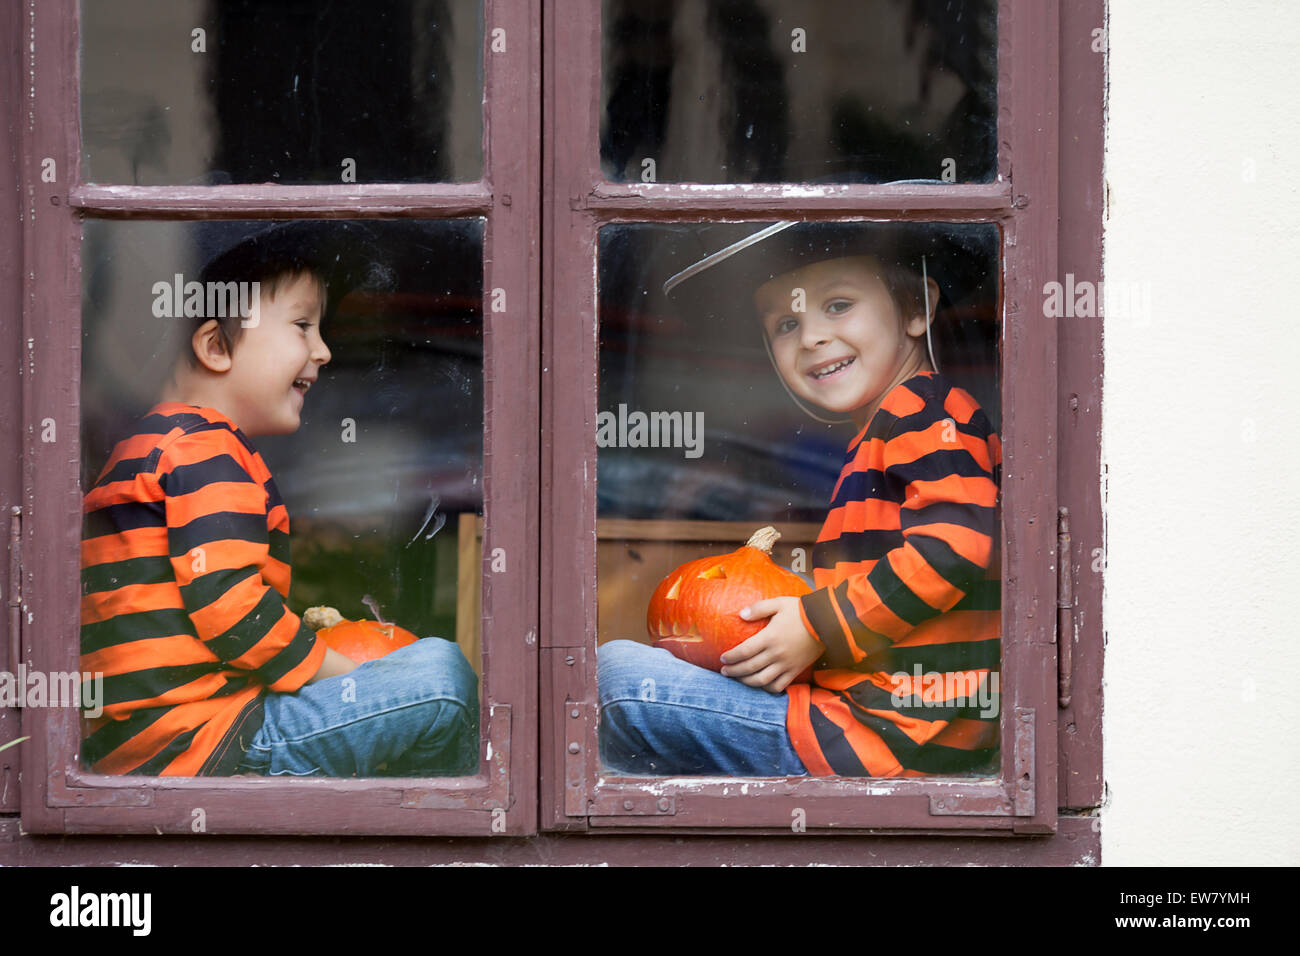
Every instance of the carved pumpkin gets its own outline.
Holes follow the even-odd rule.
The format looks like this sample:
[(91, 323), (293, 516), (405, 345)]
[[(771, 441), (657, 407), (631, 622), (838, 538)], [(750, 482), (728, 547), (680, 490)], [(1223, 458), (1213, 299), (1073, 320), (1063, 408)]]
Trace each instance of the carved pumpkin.
[[(759, 632), (771, 619), (744, 621), (738, 611), (760, 600), (781, 596), (800, 596), (813, 590), (797, 575), (778, 566), (770, 559), (771, 547), (781, 535), (771, 526), (758, 530), (743, 547), (729, 554), (703, 558), (681, 565), (661, 582), (652, 596), (647, 613), (647, 628), (655, 646), (665, 648), (681, 659), (713, 671), (721, 671), (721, 655)], [(811, 680), (811, 667), (795, 678), (799, 683)]]
[(394, 624), (368, 620), (351, 621), (344, 619), (334, 608), (324, 607), (308, 608), (303, 617), (304, 623), (313, 628), (329, 647), (359, 664), (381, 657), (397, 649), (414, 643), (418, 638), (410, 632)]

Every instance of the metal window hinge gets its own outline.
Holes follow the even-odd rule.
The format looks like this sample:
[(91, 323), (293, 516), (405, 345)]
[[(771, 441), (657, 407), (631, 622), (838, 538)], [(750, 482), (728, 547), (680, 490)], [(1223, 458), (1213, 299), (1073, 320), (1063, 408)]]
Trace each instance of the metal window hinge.
[(676, 796), (650, 792), (640, 792), (629, 789), (624, 791), (599, 794), (589, 805), (589, 815), (594, 816), (674, 816), (677, 811)]
[(565, 815), (575, 817), (585, 816), (587, 812), (586, 802), (587, 778), (586, 750), (583, 744), (587, 723), (587, 715), (593, 711), (589, 702), (570, 699), (564, 701), (564, 719), (561, 725), (563, 729), (561, 736), (564, 748), (564, 766), (565, 786), (564, 793)]
[(1035, 711), (1031, 708), (1018, 708), (1015, 714), (1012, 792), (1015, 816), (1033, 816), (1035, 812)]
[[(671, 816), (677, 813), (676, 796), (643, 790), (635, 786), (607, 786), (600, 793), (589, 797), (587, 750), (583, 745), (588, 717), (596, 710), (589, 701), (570, 699), (565, 700), (564, 713), (565, 815), (575, 817), (627, 816)], [(598, 762), (599, 757), (593, 754), (592, 758)]]
[(1068, 508), (1060, 507), (1058, 517), (1058, 587), (1057, 604), (1058, 702), (1061, 709), (1070, 706), (1072, 692), (1073, 605), (1074, 607), (1071, 544)]
[[(14, 673), (18, 672), (22, 660), (21, 623), (21, 611), (23, 602), (21, 594), (22, 567), (21, 544), (21, 523), (22, 509), (20, 505), (10, 506), (8, 597), (9, 650), (8, 665)], [(21, 707), (24, 695), (17, 694), (16, 707)]]

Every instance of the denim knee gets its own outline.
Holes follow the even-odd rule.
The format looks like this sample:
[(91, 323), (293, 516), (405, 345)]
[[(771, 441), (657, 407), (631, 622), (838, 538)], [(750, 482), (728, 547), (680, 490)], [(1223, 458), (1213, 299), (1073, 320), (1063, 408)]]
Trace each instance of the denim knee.
[(665, 651), (633, 640), (616, 640), (600, 645), (597, 655), (598, 691), (600, 710), (602, 753), (626, 747), (643, 752), (647, 747), (645, 734), (674, 733), (680, 729), (681, 712), (675, 707), (663, 706), (659, 699), (659, 685), (672, 686), (672, 671), (680, 664)]
[(451, 773), (472, 772), (477, 763), (479, 754), (479, 708), (477, 688), (478, 678), (459, 647), (453, 642), (437, 638), (425, 638), (389, 656), (391, 665), (401, 670), (402, 679), (415, 689), (420, 701), (417, 706), (425, 729), (419, 745), (389, 765), (382, 775), (415, 776)]
[(598, 698), (603, 706), (615, 701), (633, 701), (647, 699), (646, 688), (655, 686), (651, 671), (655, 670), (654, 648), (632, 640), (616, 640), (600, 645), (597, 651)]
[(401, 660), (400, 665), (404, 668), (419, 668), (422, 677), (438, 682), (438, 692), (446, 698), (460, 701), (471, 713), (477, 713), (478, 705), (477, 685), (478, 678), (458, 645), (448, 640), (430, 637), (421, 639), (407, 649), (410, 653)]

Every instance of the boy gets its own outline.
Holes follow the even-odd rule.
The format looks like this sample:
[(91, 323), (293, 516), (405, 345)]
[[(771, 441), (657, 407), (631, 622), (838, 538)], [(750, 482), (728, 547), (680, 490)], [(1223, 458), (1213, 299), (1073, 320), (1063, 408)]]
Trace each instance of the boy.
[[(908, 224), (874, 228), (844, 223), (780, 223), (758, 232), (697, 262), (665, 283), (665, 291), (702, 276), (751, 295), (773, 365), (794, 401), (823, 422), (827, 413), (852, 421), (855, 432), (813, 555), (815, 591), (805, 596), (763, 600), (739, 612), (748, 620), (768, 620), (765, 629), (724, 655), (721, 675), (696, 667), (644, 644), (613, 640), (598, 649), (602, 756), (613, 769), (636, 773), (716, 773), (738, 775), (917, 775), (988, 770), (997, 748), (996, 680), (1000, 662), (996, 508), (1000, 469), (999, 439), (977, 402), (936, 373), (929, 339), (941, 291), (932, 271), (956, 286), (971, 270), (971, 249), (963, 249), (957, 229)], [(810, 664), (815, 666), (812, 684), (791, 683)]]
[(321, 335), (328, 285), (348, 253), (325, 254), (327, 238), (346, 239), (346, 223), (299, 222), (263, 229), (212, 255), (200, 278), (202, 286), (252, 282), (251, 313), (198, 318), (158, 402), (117, 446), (85, 500), (82, 554), (82, 665), (105, 676), (105, 713), (88, 727), (82, 758), (97, 772), (160, 775), (218, 775), (238, 772), (278, 775), (422, 775), (473, 771), (478, 751), (476, 677), (454, 643), (428, 638), (360, 666), (329, 648), (285, 606), (290, 581), (288, 516), (272, 476), (248, 438), (291, 433), (299, 427), (304, 401), (332, 356)]

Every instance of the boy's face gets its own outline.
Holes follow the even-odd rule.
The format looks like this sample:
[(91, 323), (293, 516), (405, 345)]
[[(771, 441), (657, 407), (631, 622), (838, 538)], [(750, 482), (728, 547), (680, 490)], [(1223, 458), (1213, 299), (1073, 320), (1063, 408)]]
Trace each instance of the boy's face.
[[(861, 428), (890, 389), (927, 366), (924, 355), (925, 316), (902, 316), (874, 260), (867, 256), (815, 262), (771, 279), (760, 286), (753, 296), (758, 315), (771, 346), (777, 370), (794, 395), (826, 410), (848, 416)], [(802, 290), (802, 311), (796, 311), (798, 290)]]
[(329, 362), (331, 355), (321, 336), (323, 302), (316, 277), (306, 273), (281, 281), (272, 299), (264, 282), (257, 308), (234, 348), (231, 365), (223, 381), (232, 420), (249, 436), (293, 433), (298, 428), (307, 390), (316, 382), (320, 367)]

